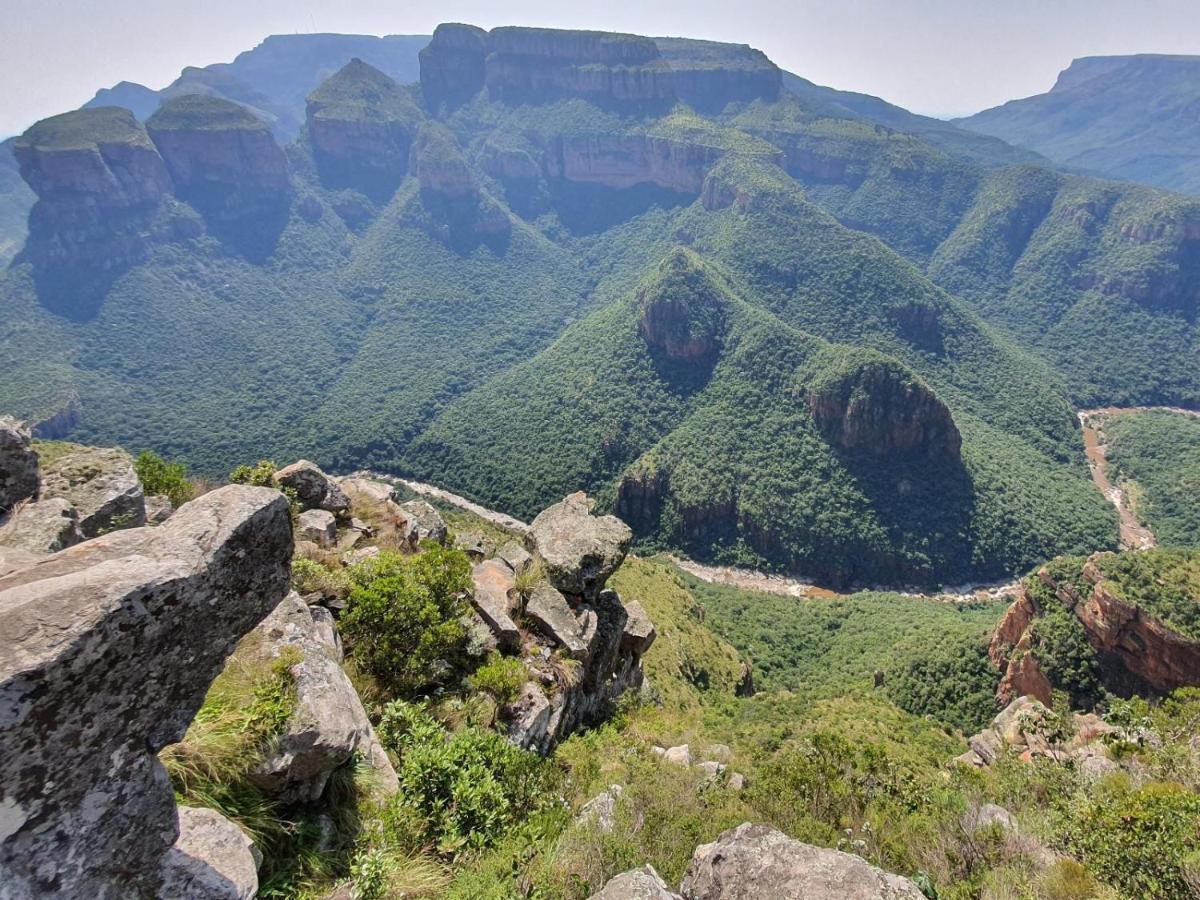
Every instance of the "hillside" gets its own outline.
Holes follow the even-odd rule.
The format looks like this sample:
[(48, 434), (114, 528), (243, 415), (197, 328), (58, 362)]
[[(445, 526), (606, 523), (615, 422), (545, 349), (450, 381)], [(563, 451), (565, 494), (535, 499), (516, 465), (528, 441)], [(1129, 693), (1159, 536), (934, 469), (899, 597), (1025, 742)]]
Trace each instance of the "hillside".
[(1197, 115), (1200, 92), (1200, 56), (1141, 55), (1089, 57), (1074, 60), (1047, 93), (1021, 99), (957, 120), (953, 124), (1035, 151), (1059, 163), (1112, 178), (1125, 179), (1195, 195), (1200, 193), (1200, 119)]
[[(445, 25), (420, 55), (421, 83), (408, 86), (359, 58), (307, 95), (304, 132), (291, 143), (223, 97), (173, 97), (143, 125), (130, 118), (117, 145), (98, 133), (71, 150), (74, 182), (57, 181), (45, 128), (22, 139), (25, 177), (39, 188), (35, 233), (0, 285), (11, 310), (0, 341), (13, 363), (4, 398), (13, 410), (76, 438), (153, 447), (217, 475), (237, 460), (304, 455), (341, 472), (364, 466), (416, 476), (525, 516), (561, 494), (584, 486), (632, 521), (642, 547), (682, 549), (698, 557), (811, 574), (837, 584), (924, 584), (1015, 575), (1058, 553), (1084, 553), (1116, 546), (1115, 516), (1087, 479), (1073, 407), (1086, 403), (1193, 403), (1200, 394), (1195, 339), (1196, 207), (1179, 195), (1017, 165), (991, 140), (954, 142), (932, 124), (864, 100), (798, 85), (748, 46), (627, 35)], [(136, 146), (143, 171), (130, 180), (117, 154)], [(57, 126), (88, 131), (81, 112)]]
[(1152, 530), (1160, 546), (1192, 547), (1200, 545), (1200, 421), (1196, 417), (1163, 410), (1148, 410), (1109, 416), (1104, 425), (1108, 458), (1117, 477), (1126, 483), (1135, 500), (1135, 509), (1140, 520)]

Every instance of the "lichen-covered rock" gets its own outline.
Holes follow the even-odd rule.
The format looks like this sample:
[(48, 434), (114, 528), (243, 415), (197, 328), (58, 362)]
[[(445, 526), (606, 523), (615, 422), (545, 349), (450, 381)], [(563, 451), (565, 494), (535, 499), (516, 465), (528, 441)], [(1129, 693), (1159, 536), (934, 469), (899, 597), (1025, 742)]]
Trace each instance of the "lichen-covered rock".
[(594, 516), (591, 511), (593, 504), (584, 493), (579, 492), (542, 511), (531, 524), (526, 539), (527, 547), (542, 564), (549, 581), (562, 593), (593, 599), (602, 590), (608, 579), (624, 559), (632, 538), (632, 532), (626, 524), (614, 516)]
[(515, 580), (511, 570), (501, 562), (489, 560), (474, 566), (472, 573), (474, 585), (472, 600), (474, 608), (491, 630), (500, 648), (509, 651), (518, 649), (520, 642), (520, 632), (512, 617), (513, 609), (512, 593), (515, 587)]
[(496, 553), (496, 558), (505, 563), (518, 576), (524, 574), (533, 565), (533, 557), (527, 550), (515, 541), (509, 541), (500, 547)]
[(509, 718), (509, 737), (512, 742), (527, 749), (543, 748), (547, 746), (552, 738), (551, 723), (554, 709), (542, 690), (533, 682), (526, 682), (523, 686), (519, 697), (512, 705)]
[(296, 708), (265, 759), (255, 768), (251, 777), (264, 791), (287, 800), (309, 802), (319, 799), (333, 771), (359, 752), (375, 771), (380, 787), (393, 794), (398, 786), (396, 775), (379, 743), (358, 695), (340, 665), (340, 646), (330, 640), (330, 629), (322, 627), (322, 615), (309, 608), (294, 591), (245, 639), (232, 664), (238, 664), (239, 655), (250, 654), (276, 656), (289, 646), (300, 652), (300, 661), (290, 668), (296, 684)]
[(239, 827), (216, 811), (207, 808), (179, 807), (177, 811), (179, 836), (166, 857), (163, 868), (163, 880), (159, 895), (160, 900), (253, 900), (259, 888), (253, 843)]
[(415, 537), (414, 550), (417, 545), (427, 543), (435, 543), (444, 544), (447, 538), (448, 531), (444, 520), (434, 507), (424, 500), (411, 500), (400, 505), (400, 510), (408, 521), (411, 532)]
[(304, 509), (318, 508), (337, 514), (347, 512), (350, 507), (350, 500), (337, 482), (332, 479), (313, 463), (302, 459), (275, 472), (272, 477), (275, 483), (284, 488), (291, 488), (295, 493), (298, 501)]
[(628, 618), (622, 633), (621, 650), (639, 658), (648, 650), (656, 638), (656, 630), (649, 616), (638, 601), (628, 601), (624, 603)]
[(38, 454), (30, 447), (30, 432), (24, 425), (10, 418), (0, 416), (0, 517), (14, 507), (17, 503), (35, 497), (39, 489)]
[(652, 866), (648, 865), (625, 872), (610, 879), (598, 893), (592, 895), (591, 900), (681, 900), (680, 895), (671, 891)]
[(50, 498), (20, 506), (0, 528), (0, 546), (26, 551), (35, 554), (54, 553), (79, 543), (85, 539), (80, 529), (77, 511), (67, 500), (60, 498)]
[(312, 542), (321, 547), (331, 547), (336, 543), (337, 535), (336, 519), (331, 512), (321, 509), (310, 509), (303, 512), (298, 516), (297, 523), (298, 537)]
[(585, 639), (586, 622), (579, 617), (561, 593), (547, 582), (543, 581), (534, 586), (526, 603), (524, 611), (526, 618), (543, 634), (577, 660), (585, 660), (590, 650), (589, 642)]
[(851, 854), (801, 843), (768, 826), (746, 823), (724, 832), (712, 843), (698, 847), (683, 881), (681, 892), (685, 900), (924, 900), (924, 894), (908, 879), (884, 871)]
[(108, 448), (79, 447), (43, 465), (40, 498), (60, 498), (68, 502), (78, 513), (79, 528), (85, 537), (91, 538), (113, 530), (142, 526), (146, 520), (144, 493), (129, 454), (120, 449)]
[(277, 491), (230, 485), (191, 501), (161, 527), (117, 531), (72, 547), (33, 566), (0, 577), (0, 614), (5, 622), (6, 651), (0, 658), (0, 707), (8, 711), (0, 722), (0, 782), (4, 794), (0, 854), (6, 896), (19, 899), (49, 896), (108, 898), (157, 895), (165, 856), (177, 838), (176, 810), (170, 782), (155, 755), (163, 746), (180, 740), (234, 644), (280, 602), (290, 587), (292, 539), (287, 502)]
[(145, 498), (146, 524), (157, 525), (166, 521), (174, 511), (174, 506), (169, 498), (164, 495), (150, 495)]
[(615, 824), (615, 813), (617, 803), (624, 792), (623, 786), (619, 784), (613, 784), (595, 797), (585, 803), (575, 820), (582, 824), (594, 825), (602, 834), (611, 832)]

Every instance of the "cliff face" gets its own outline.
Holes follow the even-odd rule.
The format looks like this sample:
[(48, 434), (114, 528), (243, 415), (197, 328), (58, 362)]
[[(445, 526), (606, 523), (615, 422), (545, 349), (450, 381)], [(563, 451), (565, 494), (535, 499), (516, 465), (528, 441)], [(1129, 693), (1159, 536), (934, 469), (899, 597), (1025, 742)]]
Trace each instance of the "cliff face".
[(749, 102), (757, 99), (776, 100), (782, 89), (782, 72), (762, 52), (744, 45), (671, 38), (657, 38), (655, 43), (663, 58), (671, 68), (673, 84), (677, 97), (698, 111), (709, 112), (719, 111), (730, 102)]
[(899, 364), (873, 354), (852, 353), (821, 367), (821, 375), (807, 388), (807, 402), (815, 420), (829, 440), (846, 449), (867, 449), (877, 454), (908, 453), (958, 460), (961, 448), (961, 437), (946, 406), (927, 386)]
[(485, 79), (485, 62), (488, 50), (488, 32), (472, 25), (449, 23), (437, 26), (430, 42), (419, 54), (421, 87), (427, 103), (432, 110), (443, 104), (455, 106), (468, 100), (482, 89)]
[(511, 230), (511, 222), (506, 212), (481, 189), (449, 130), (439, 123), (427, 122), (419, 130), (411, 151), (410, 170), (419, 182), (423, 202), (431, 217), (431, 226), (440, 237), (451, 242), (461, 242), (465, 240), (505, 238)]
[(315, 159), (323, 182), (331, 187), (355, 187), (369, 194), (391, 194), (406, 172), (412, 141), (423, 116), (407, 92), (388, 76), (358, 59), (354, 59), (309, 96), (307, 103), (307, 128)]
[(641, 184), (650, 184), (687, 194), (699, 194), (707, 169), (724, 154), (721, 149), (641, 134), (611, 134), (602, 135), (565, 136), (558, 139), (548, 164), (549, 175), (576, 182), (600, 184), (612, 188), (626, 188)]
[(655, 278), (638, 292), (637, 301), (641, 309), (639, 331), (648, 344), (672, 360), (711, 367), (719, 352), (725, 326), (725, 309), (722, 295), (697, 258), (680, 247), (664, 260)]
[(286, 159), (266, 124), (237, 104), (214, 97), (195, 94), (169, 100), (147, 121), (147, 130), (161, 154), (179, 194), (207, 216), (220, 220), (235, 220), (273, 212), (286, 203), (291, 189)]

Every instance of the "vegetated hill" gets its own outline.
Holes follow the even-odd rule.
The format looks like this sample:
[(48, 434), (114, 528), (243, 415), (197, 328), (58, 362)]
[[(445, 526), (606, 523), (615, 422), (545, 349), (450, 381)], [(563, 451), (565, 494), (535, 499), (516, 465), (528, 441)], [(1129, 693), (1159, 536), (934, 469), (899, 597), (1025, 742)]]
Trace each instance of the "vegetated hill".
[(1108, 459), (1112, 470), (1133, 491), (1138, 518), (1151, 529), (1161, 546), (1200, 546), (1200, 418), (1159, 409), (1110, 415), (1104, 423)]
[(21, 178), (12, 150), (15, 138), (0, 142), (0, 267), (6, 266), (22, 247), (26, 238), (28, 213), (34, 202), (34, 195)]
[(1061, 163), (1099, 174), (1200, 195), (1200, 56), (1139, 54), (1079, 58), (1061, 73), (1050, 92), (1016, 100), (955, 121), (956, 125), (1031, 149)]
[[(214, 475), (249, 457), (303, 455), (340, 470), (369, 465), (418, 475), (518, 513), (584, 485), (635, 521), (642, 543), (854, 581), (933, 581), (1016, 573), (1057, 552), (1086, 552), (1115, 544), (1114, 516), (1088, 482), (1071, 405), (1085, 396), (1186, 401), (1200, 383), (1189, 366), (1194, 252), (1189, 202), (1167, 193), (1023, 168), (985, 166), (919, 138), (787, 92), (780, 70), (749, 47), (587, 32), (444, 26), (421, 55), (422, 83), (413, 89), (360, 60), (309, 96), (305, 134), (284, 149), (262, 124), (214, 129), (229, 107), (174, 98), (137, 138), (145, 177), (125, 179), (103, 141), (74, 148), (76, 181), (56, 180), (32, 131), (25, 164), (40, 193), (34, 219), (45, 224), (2, 280), (8, 407), (39, 419), (72, 402), (75, 437), (161, 448)], [(989, 238), (1008, 220), (991, 210), (1042, 186), (1067, 209), (1074, 191), (1112, 192), (1114, 202), (1064, 230), (1033, 199), (1017, 202), (1015, 236), (1000, 245)], [(1045, 338), (1051, 329), (1124, 352), (1095, 357)], [(1077, 243), (1036, 254), (1041, 240), (1066, 235)], [(1080, 304), (1101, 310), (1071, 332)], [(1134, 321), (1145, 344), (1131, 344), (1124, 329)]]

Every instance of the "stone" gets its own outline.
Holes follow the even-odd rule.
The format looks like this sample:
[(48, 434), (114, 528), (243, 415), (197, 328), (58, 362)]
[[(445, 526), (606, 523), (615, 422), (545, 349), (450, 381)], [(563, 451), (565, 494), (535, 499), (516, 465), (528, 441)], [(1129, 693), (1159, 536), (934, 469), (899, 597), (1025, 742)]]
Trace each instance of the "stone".
[(487, 543), (483, 535), (475, 532), (456, 533), (453, 544), (455, 548), (459, 549), (466, 553), (473, 563), (477, 563), (483, 560), (487, 555)]
[(295, 492), (298, 501), (303, 509), (321, 509), (337, 514), (344, 513), (350, 509), (350, 499), (338, 484), (312, 462), (302, 459), (275, 472), (272, 477), (274, 482), (282, 488), (289, 488)]
[(162, 524), (174, 513), (174, 507), (170, 499), (163, 495), (152, 495), (145, 498), (146, 524), (155, 525)]
[(509, 728), (509, 738), (514, 744), (527, 749), (542, 749), (550, 736), (551, 705), (544, 693), (537, 685), (527, 681), (523, 686), (518, 700), (514, 703)]
[(726, 765), (716, 761), (707, 760), (697, 763), (695, 767), (706, 774), (711, 779), (719, 779), (726, 771)]
[(36, 497), (39, 488), (38, 455), (31, 447), (30, 431), (21, 423), (7, 417), (0, 417), (0, 515), (5, 514), (20, 502)]
[(339, 663), (344, 662), (344, 655), (342, 641), (336, 627), (336, 622), (330, 609), (320, 603), (310, 603), (305, 598), (305, 602), (313, 621), (315, 634)]
[(43, 557), (39, 554), (16, 548), (11, 548), (0, 545), (0, 577), (16, 570), (25, 568), (34, 564)]
[(739, 772), (732, 772), (727, 781), (726, 785), (729, 790), (736, 792), (740, 792), (745, 788), (746, 782), (745, 776)]
[(698, 847), (682, 883), (681, 894), (688, 900), (924, 900), (924, 894), (908, 879), (878, 869), (857, 856), (796, 841), (770, 826), (745, 823), (735, 828), (724, 832), (712, 843)]
[(0, 546), (21, 550), (36, 554), (54, 553), (84, 541), (84, 536), (79, 526), (78, 515), (75, 509), (67, 500), (60, 498), (49, 498), (20, 506), (0, 528)]
[(385, 482), (359, 476), (347, 476), (338, 482), (341, 488), (354, 500), (356, 495), (366, 498), (371, 501), (382, 504), (392, 499), (393, 486)]
[(706, 759), (727, 763), (732, 759), (732, 751), (728, 745), (719, 743), (710, 745), (705, 749), (704, 754)]
[(515, 541), (508, 541), (497, 550), (496, 558), (502, 560), (518, 577), (529, 570), (533, 563), (533, 557), (525, 548)]
[(983, 829), (995, 826), (1006, 832), (1015, 834), (1020, 831), (1016, 821), (1010, 812), (1001, 806), (991, 803), (986, 803), (980, 806), (969, 809), (962, 818), (962, 827), (969, 834), (974, 834)]
[(343, 554), (342, 559), (343, 564), (347, 566), (352, 566), (372, 558), (378, 557), (382, 550), (377, 546), (373, 546), (357, 547)]
[(494, 560), (489, 560), (474, 566), (472, 573), (474, 587), (472, 602), (475, 609), (494, 634), (498, 645), (503, 650), (516, 650), (520, 644), (520, 631), (511, 616), (512, 610), (511, 594), (515, 586), (515, 581), (511, 572), (505, 565)]
[(595, 598), (623, 560), (633, 537), (630, 528), (614, 516), (593, 516), (592, 505), (584, 493), (579, 492), (544, 510), (533, 520), (526, 538), (527, 549), (540, 561), (551, 584), (565, 594), (582, 596), (588, 599)]
[(0, 658), (0, 707), (7, 711), (0, 723), (0, 780), (4, 793), (4, 827), (0, 831), (0, 860), (6, 898), (156, 896), (165, 857), (176, 840), (178, 827), (173, 791), (156, 753), (181, 739), (235, 643), (277, 605), (289, 591), (293, 542), (287, 501), (276, 491), (233, 484), (191, 501), (161, 527), (120, 530), (69, 548), (30, 567), (0, 577), (0, 615), (5, 623), (6, 651)]
[(78, 512), (79, 528), (85, 537), (91, 538), (116, 529), (137, 527), (145, 524), (146, 516), (144, 495), (130, 455), (120, 449), (80, 447), (42, 466), (41, 499), (60, 498), (67, 501)]
[(623, 785), (613, 784), (583, 805), (577, 818), (578, 822), (582, 824), (593, 824), (601, 833), (608, 833), (612, 831), (615, 821), (614, 817), (617, 803), (624, 791)]
[(375, 530), (372, 526), (365, 522), (361, 519), (353, 516), (350, 521), (349, 528), (359, 533), (364, 537), (370, 538), (374, 536)]
[(303, 512), (299, 515), (297, 522), (298, 535), (302, 538), (311, 541), (321, 547), (328, 548), (336, 544), (337, 538), (336, 520), (332, 512), (321, 509), (311, 509)]
[(629, 601), (624, 603), (628, 618), (622, 633), (621, 644), (621, 651), (640, 658), (653, 643), (656, 638), (656, 631), (652, 622), (641, 604), (637, 601)]
[(414, 531), (417, 544), (430, 542), (444, 544), (447, 538), (447, 528), (443, 519), (434, 507), (424, 500), (411, 500), (400, 505), (400, 510), (407, 519), (410, 527)]
[(692, 760), (689, 745), (685, 744), (666, 749), (662, 755), (663, 758), (666, 762), (686, 768), (691, 766)]
[(592, 895), (591, 900), (682, 900), (679, 894), (672, 892), (653, 867), (648, 864), (639, 868), (625, 872), (610, 879), (600, 891)]
[(527, 619), (544, 635), (561, 647), (573, 658), (582, 661), (587, 657), (590, 647), (584, 639), (583, 625), (564, 596), (548, 582), (542, 581), (534, 586), (526, 603), (524, 613)]
[(163, 867), (163, 883), (158, 895), (161, 900), (251, 900), (256, 896), (258, 888), (257, 868), (253, 843), (238, 826), (217, 812), (208, 808), (179, 807), (177, 811), (179, 836), (166, 857)]
[(250, 776), (261, 789), (288, 802), (311, 802), (320, 799), (331, 774), (358, 752), (375, 771), (379, 785), (389, 794), (399, 789), (396, 774), (380, 745), (360, 699), (340, 664), (340, 641), (330, 638), (331, 618), (322, 624), (329, 612), (306, 605), (296, 593), (292, 591), (253, 632), (235, 654), (233, 664), (246, 664), (246, 655), (277, 657), (287, 646), (299, 650), (300, 660), (290, 668), (296, 684), (297, 706), (271, 750)]

